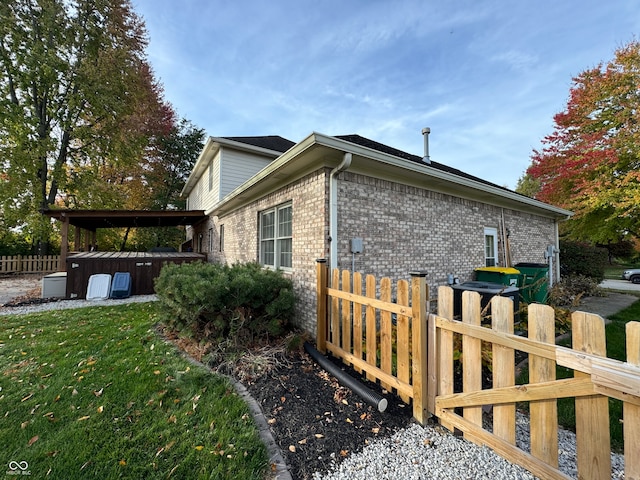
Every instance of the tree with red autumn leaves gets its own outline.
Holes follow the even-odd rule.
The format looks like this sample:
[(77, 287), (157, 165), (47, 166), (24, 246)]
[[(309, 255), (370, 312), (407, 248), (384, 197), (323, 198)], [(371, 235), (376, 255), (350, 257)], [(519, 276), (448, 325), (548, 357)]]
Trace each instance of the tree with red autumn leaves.
[(21, 231), (31, 242), (50, 241), (54, 226), (41, 212), (50, 208), (111, 209), (150, 209), (175, 208), (181, 185), (200, 151), (204, 133), (184, 121), (180, 121), (172, 107), (164, 98), (162, 87), (156, 79), (146, 57), (147, 34), (144, 22), (135, 12), (130, 0), (14, 0), (0, 3), (0, 231)]
[(543, 139), (543, 150), (533, 152), (532, 163), (519, 185), (535, 185), (535, 198), (574, 211), (575, 216), (565, 224), (566, 233), (572, 238), (601, 243), (617, 242), (628, 237), (640, 238), (640, 42), (634, 41), (616, 50), (613, 60), (584, 71), (574, 78), (565, 110), (554, 116), (554, 132)]

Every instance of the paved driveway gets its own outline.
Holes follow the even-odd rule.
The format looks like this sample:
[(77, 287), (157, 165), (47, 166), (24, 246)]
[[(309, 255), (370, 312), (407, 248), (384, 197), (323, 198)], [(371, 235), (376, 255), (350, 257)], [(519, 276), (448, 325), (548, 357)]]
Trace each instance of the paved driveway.
[(610, 280), (608, 279), (603, 281), (600, 285), (603, 288), (607, 289), (625, 291), (636, 292), (640, 292), (640, 284), (634, 284), (629, 281), (620, 279), (621, 280)]
[[(33, 275), (4, 275), (0, 276), (0, 306), (13, 300), (14, 298), (26, 295), (29, 292), (33, 291), (41, 286), (42, 274), (35, 274)], [(37, 295), (40, 295), (38, 291)]]

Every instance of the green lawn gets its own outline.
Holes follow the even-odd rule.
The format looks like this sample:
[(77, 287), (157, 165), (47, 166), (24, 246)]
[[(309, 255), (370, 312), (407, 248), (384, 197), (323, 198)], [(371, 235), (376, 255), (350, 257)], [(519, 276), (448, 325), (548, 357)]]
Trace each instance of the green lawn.
[(605, 279), (615, 279), (617, 280), (622, 278), (622, 273), (626, 270), (632, 268), (640, 268), (640, 265), (634, 264), (618, 264), (614, 265), (610, 265), (605, 268)]
[[(626, 344), (625, 325), (630, 321), (640, 321), (640, 299), (627, 308), (614, 315), (609, 317), (610, 322), (605, 327), (606, 335), (607, 357), (623, 361), (626, 360)], [(612, 448), (616, 451), (622, 451), (623, 443), (622, 402), (616, 399), (609, 398), (609, 408), (611, 443)], [(559, 423), (566, 428), (575, 429), (575, 398), (558, 399), (558, 411)], [(558, 366), (556, 370), (557, 379), (573, 377), (573, 370)], [(519, 383), (526, 383), (528, 378), (526, 368), (519, 379)], [(571, 339), (568, 338), (559, 343), (565, 346), (571, 347)]]
[(84, 308), (20, 316), (0, 316), (0, 475), (9, 472), (8, 465), (27, 464), (32, 478), (72, 479), (89, 478), (111, 479), (192, 478), (233, 479), (263, 479), (268, 463), (266, 452), (246, 405), (235, 393), (228, 381), (188, 362), (170, 345), (165, 344), (153, 330), (156, 314), (156, 303)]

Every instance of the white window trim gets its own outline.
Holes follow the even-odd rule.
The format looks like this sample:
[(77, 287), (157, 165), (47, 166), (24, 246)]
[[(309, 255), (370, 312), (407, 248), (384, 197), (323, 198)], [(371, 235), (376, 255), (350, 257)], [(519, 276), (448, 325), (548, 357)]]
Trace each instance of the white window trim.
[[(494, 266), (498, 266), (499, 262), (498, 253), (498, 232), (497, 228), (489, 227), (484, 227), (483, 244), (483, 253), (485, 260), (485, 266), (489, 266), (487, 262), (489, 258), (493, 258), (494, 262)], [(486, 237), (490, 236), (493, 237), (493, 243), (494, 257), (488, 257), (486, 249)]]
[[(288, 202), (259, 212), (258, 239), (259, 244), (258, 261), (264, 267), (275, 269), (280, 269), (284, 271), (292, 271), (293, 262), (293, 258), (290, 259), (291, 267), (280, 265), (280, 258), (281, 254), (280, 247), (280, 242), (277, 240), (289, 239), (293, 239), (293, 230), (290, 236), (278, 236), (279, 224), (280, 222), (279, 213), (283, 210), (288, 208), (291, 209), (292, 222), (293, 220), (292, 202)], [(262, 227), (262, 223), (264, 216), (271, 213), (274, 213), (274, 237), (265, 239), (262, 236), (263, 229)], [(274, 243), (274, 260), (273, 264), (268, 264), (263, 262), (263, 241), (267, 241), (272, 239)], [(290, 256), (294, 256), (292, 252)]]

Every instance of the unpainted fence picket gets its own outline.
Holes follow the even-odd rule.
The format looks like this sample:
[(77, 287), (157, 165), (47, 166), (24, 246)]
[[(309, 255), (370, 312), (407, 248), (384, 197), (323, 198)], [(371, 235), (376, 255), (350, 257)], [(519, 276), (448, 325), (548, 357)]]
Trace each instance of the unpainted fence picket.
[[(411, 284), (401, 279), (395, 286), (396, 302), (392, 302), (393, 286), (388, 278), (377, 280), (372, 276), (333, 270), (330, 279), (325, 261), (318, 261), (318, 301), (317, 348), (324, 353), (329, 352), (390, 391), (396, 392), (405, 402), (412, 401), (414, 417), (423, 424), (430, 415), (435, 415), (443, 427), (460, 430), (469, 440), (488, 446), (507, 459), (522, 466), (540, 478), (563, 479), (570, 478), (558, 468), (558, 398), (575, 397), (578, 477), (585, 480), (608, 478), (611, 474), (608, 397), (622, 400), (624, 412), (625, 478), (640, 479), (640, 456), (636, 453), (640, 440), (640, 322), (627, 323), (627, 362), (606, 358), (604, 321), (597, 315), (576, 311), (572, 316), (572, 348), (555, 345), (555, 320), (553, 307), (537, 304), (528, 305), (528, 336), (514, 335), (513, 302), (507, 297), (493, 297), (487, 326), (478, 292), (462, 292), (461, 318), (454, 317), (453, 290), (448, 286), (438, 287), (437, 313), (427, 315), (428, 293), (424, 275), (413, 275)], [(527, 452), (516, 446), (516, 402), (526, 402), (529, 408), (530, 447)], [(528, 354), (529, 379), (527, 384), (517, 386), (515, 358), (518, 351)], [(493, 383), (489, 389), (482, 384), (482, 364), (492, 364)], [(483, 405), (493, 408), (493, 425), (488, 431), (483, 422)], [(557, 365), (574, 370), (574, 378), (556, 380)], [(455, 372), (461, 371), (461, 391), (456, 391)]]
[[(406, 280), (400, 280), (396, 286), (397, 303), (392, 303), (393, 287), (389, 278), (380, 279), (378, 299), (376, 295), (377, 286), (375, 278), (369, 274), (365, 278), (365, 289), (362, 295), (362, 275), (334, 269), (331, 273), (331, 283), (326, 287), (318, 285), (318, 298), (319, 312), (328, 310), (328, 314), (318, 314), (317, 337), (317, 349), (324, 353), (329, 351), (360, 372), (364, 372), (370, 381), (379, 382), (384, 389), (396, 392), (406, 403), (413, 399), (414, 417), (422, 423), (426, 420), (427, 383), (421, 377), (422, 365), (426, 363), (426, 283), (423, 275), (415, 274), (410, 285)], [(318, 279), (329, 279), (325, 262), (318, 262)]]

